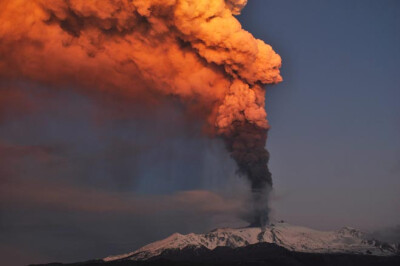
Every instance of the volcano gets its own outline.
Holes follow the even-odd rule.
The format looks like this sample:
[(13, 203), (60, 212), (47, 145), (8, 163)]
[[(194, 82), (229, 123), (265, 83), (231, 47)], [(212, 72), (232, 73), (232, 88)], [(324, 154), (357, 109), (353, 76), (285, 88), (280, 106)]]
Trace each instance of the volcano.
[(217, 229), (205, 234), (196, 234), (192, 233), (185, 235), (176, 233), (162, 240), (154, 242), (128, 254), (107, 257), (103, 259), (106, 262), (124, 259), (138, 261), (149, 260), (160, 257), (171, 251), (180, 251), (188, 249), (194, 250), (199, 250), (203, 249), (212, 251), (219, 247), (227, 247), (233, 249), (241, 248), (256, 244), (265, 243), (274, 244), (290, 251), (307, 253), (342, 254), (374, 255), (379, 256), (391, 256), (399, 254), (399, 244), (391, 244), (368, 238), (368, 234), (350, 227), (344, 227), (339, 230), (333, 231), (321, 231), (299, 226), (295, 226), (282, 222), (270, 225), (263, 229), (256, 227), (236, 228), (238, 229), (226, 228)]
[[(232, 228), (220, 228), (204, 234), (189, 233), (185, 235), (176, 233), (162, 240), (151, 243), (137, 250), (126, 254), (110, 256), (102, 259), (70, 264), (75, 265), (88, 266), (92, 265), (143, 266), (176, 265), (205, 266), (243, 265), (306, 266), (342, 265), (363, 266), (376, 265), (385, 266), (400, 265), (400, 247), (398, 243), (386, 243), (369, 237), (369, 234), (347, 226), (335, 231), (323, 231), (292, 225), (281, 221), (274, 224), (271, 223), (264, 228), (256, 227)], [(46, 265), (63, 265), (58, 262)]]

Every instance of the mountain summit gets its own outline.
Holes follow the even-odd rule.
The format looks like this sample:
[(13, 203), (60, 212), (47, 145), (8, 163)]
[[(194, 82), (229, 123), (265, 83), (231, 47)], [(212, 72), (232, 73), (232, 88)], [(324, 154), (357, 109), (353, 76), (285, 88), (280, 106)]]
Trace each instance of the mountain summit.
[(151, 259), (161, 255), (166, 252), (183, 250), (189, 248), (193, 250), (200, 249), (214, 250), (218, 247), (238, 248), (261, 243), (272, 243), (291, 251), (310, 253), (337, 253), (366, 255), (389, 256), (398, 254), (399, 250), (399, 246), (395, 244), (390, 244), (368, 238), (366, 234), (353, 228), (345, 227), (336, 231), (321, 231), (299, 226), (290, 225), (289, 223), (281, 222), (267, 226), (265, 229), (255, 227), (239, 228), (235, 229), (231, 228), (225, 228), (217, 229), (205, 234), (196, 234), (192, 233), (185, 235), (176, 233), (162, 240), (154, 242), (130, 253), (116, 256), (110, 256), (103, 259), (105, 261), (113, 261), (124, 259), (138, 261)]

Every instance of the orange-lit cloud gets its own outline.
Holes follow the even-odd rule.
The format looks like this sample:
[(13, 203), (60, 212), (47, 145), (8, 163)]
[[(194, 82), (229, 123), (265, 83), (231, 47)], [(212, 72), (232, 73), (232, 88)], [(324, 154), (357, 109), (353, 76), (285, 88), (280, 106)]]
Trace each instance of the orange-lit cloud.
[(233, 15), (239, 13), (246, 1), (205, 0), (201, 1), (179, 0), (141, 0), (131, 1), (125, 0), (105, 1), (55, 0), (2, 0), (0, 4), (0, 73), (2, 79), (28, 79), (60, 86), (70, 84), (92, 91), (109, 92), (134, 99), (141, 98), (149, 98), (155, 95), (172, 95), (181, 98), (188, 106), (197, 105), (207, 107), (205, 113), (210, 116), (208, 120), (212, 126), (224, 127), (234, 119), (246, 119), (266, 127), (263, 91), (259, 85), (282, 81), (279, 74), (280, 58), (271, 47), (241, 28), (240, 24)]
[(265, 195), (272, 184), (271, 174), (267, 166), (269, 155), (265, 149), (266, 133), (269, 127), (264, 106), (265, 98), (263, 85), (277, 83), (282, 80), (280, 74), (281, 58), (272, 48), (243, 29), (234, 15), (239, 15), (247, 0), (99, 0), (1, 0), (0, 5), (0, 79), (9, 82), (24, 80), (46, 85), (52, 88), (73, 87), (85, 93), (106, 94), (123, 98), (129, 101), (152, 102), (159, 98), (174, 97), (182, 102), (188, 112), (205, 121), (209, 132), (222, 137), (232, 157), (236, 160), (240, 173), (246, 175), (250, 181), (256, 200), (263, 203), (256, 208), (255, 221), (269, 211), (264, 202)]

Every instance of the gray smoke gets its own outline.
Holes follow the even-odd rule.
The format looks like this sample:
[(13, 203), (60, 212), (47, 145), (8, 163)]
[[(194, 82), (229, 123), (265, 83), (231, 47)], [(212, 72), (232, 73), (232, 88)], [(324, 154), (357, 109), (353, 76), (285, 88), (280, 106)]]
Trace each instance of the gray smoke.
[(269, 154), (265, 147), (267, 136), (267, 129), (259, 127), (246, 121), (242, 122), (233, 122), (234, 129), (230, 133), (225, 135), (224, 138), (227, 148), (238, 165), (238, 173), (244, 176), (249, 180), (251, 187), (253, 210), (247, 219), (250, 223), (250, 226), (259, 226), (264, 227), (269, 221), (268, 193), (272, 188), (272, 175), (268, 168)]

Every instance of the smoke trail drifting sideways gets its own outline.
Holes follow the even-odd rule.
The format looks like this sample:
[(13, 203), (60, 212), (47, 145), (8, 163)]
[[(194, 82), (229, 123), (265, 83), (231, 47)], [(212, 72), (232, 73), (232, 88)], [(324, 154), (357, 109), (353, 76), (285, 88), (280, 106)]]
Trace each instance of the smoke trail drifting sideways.
[(268, 153), (265, 149), (266, 135), (269, 127), (264, 107), (265, 93), (262, 85), (276, 83), (282, 80), (279, 71), (281, 59), (272, 48), (243, 29), (235, 17), (246, 4), (247, 0), (95, 0), (88, 1), (75, 0), (0, 0), (0, 81), (31, 80), (55, 87), (71, 85), (86, 92), (106, 92), (136, 101), (152, 100), (156, 97), (174, 96), (182, 101), (190, 113), (194, 113), (205, 121), (210, 135), (222, 136), (232, 157), (237, 163), (240, 172), (249, 179), (254, 197), (254, 224), (263, 225), (267, 219), (268, 209), (265, 195), (272, 185), (271, 176), (267, 166)]

